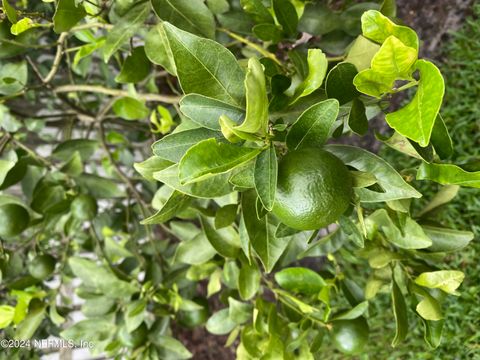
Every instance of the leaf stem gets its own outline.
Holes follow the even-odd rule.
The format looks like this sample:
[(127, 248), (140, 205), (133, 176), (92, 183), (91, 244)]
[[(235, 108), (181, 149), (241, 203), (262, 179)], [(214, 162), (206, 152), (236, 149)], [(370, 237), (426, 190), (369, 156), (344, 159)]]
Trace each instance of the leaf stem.
[[(124, 90), (107, 88), (102, 86), (92, 85), (62, 85), (64, 86), (59, 86), (54, 89), (54, 93), (77, 92), (87, 92), (103, 94), (118, 97), (127, 97), (132, 95)], [(145, 94), (138, 93), (136, 96), (138, 99), (146, 101), (159, 102), (170, 104), (175, 104), (179, 102), (180, 98), (179, 96), (161, 95), (162, 94), (143, 93)]]
[(257, 44), (252, 42), (249, 40), (224, 28), (217, 29), (227, 34), (231, 37), (243, 43), (249, 47), (255, 50), (264, 56), (271, 59), (272, 60), (276, 63), (281, 66), (283, 66), (283, 65), (277, 58), (274, 54), (266, 50)]

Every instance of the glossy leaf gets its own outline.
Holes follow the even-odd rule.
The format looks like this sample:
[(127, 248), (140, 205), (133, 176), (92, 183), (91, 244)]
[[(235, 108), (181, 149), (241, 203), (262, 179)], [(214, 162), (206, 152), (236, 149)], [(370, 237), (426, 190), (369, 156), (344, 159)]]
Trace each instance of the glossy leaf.
[(384, 42), (378, 52), (376, 53), (371, 62), (371, 68), (378, 73), (387, 76), (393, 76), (396, 78), (408, 78), (410, 72), (413, 65), (417, 59), (417, 53), (416, 49), (407, 46), (394, 36), (389, 36)]
[(238, 288), (240, 296), (243, 300), (249, 300), (254, 297), (260, 287), (261, 274), (256, 265), (242, 264), (239, 275), (238, 280)]
[(237, 324), (242, 324), (248, 321), (252, 317), (253, 313), (253, 306), (248, 303), (244, 303), (233, 298), (229, 296), (228, 300), (229, 306), (229, 319), (233, 320)]
[(455, 290), (459, 287), (463, 280), (465, 276), (463, 272), (454, 270), (438, 270), (440, 271), (426, 272), (422, 273), (415, 279), (415, 283), (421, 286), (429, 288), (437, 288), (447, 293), (455, 293)]
[(162, 349), (167, 350), (170, 354), (174, 354), (175, 358), (179, 360), (185, 359), (189, 359), (192, 357), (192, 353), (178, 340), (170, 336), (160, 335), (156, 336), (154, 341), (155, 345)]
[(358, 188), (354, 190), (359, 196), (361, 201), (366, 202), (372, 202), (387, 201), (410, 198), (418, 198), (422, 195), (405, 182), (401, 176), (396, 172), (392, 166), (376, 155), (365, 150), (349, 146), (341, 145), (329, 145), (325, 148), (338, 157), (346, 164), (358, 170), (371, 173), (375, 175), (377, 182), (382, 188), (383, 192), (378, 192), (365, 188)]
[(277, 182), (278, 170), (278, 165), (275, 147), (272, 146), (263, 151), (257, 156), (255, 164), (254, 176), (255, 188), (260, 200), (267, 211), (271, 211), (274, 205)]
[(164, 29), (175, 63), (180, 84), (185, 94), (191, 93), (195, 93), (220, 100), (241, 107), (244, 102), (244, 73), (231, 52), (215, 41), (199, 37), (179, 29), (168, 23), (164, 23)]
[(298, 19), (297, 14), (295, 8), (292, 3), (288, 0), (272, 0), (273, 9), (276, 18), (282, 27), (286, 34), (291, 36), (296, 34), (297, 32)]
[(168, 161), (156, 156), (153, 156), (140, 163), (134, 163), (134, 167), (137, 172), (148, 181), (155, 181), (153, 174), (156, 172), (163, 170), (172, 165), (172, 162)]
[(220, 131), (219, 119), (223, 114), (238, 124), (244, 118), (245, 114), (244, 110), (242, 109), (216, 99), (196, 94), (188, 94), (181, 99), (180, 104), (180, 110), (184, 115), (196, 123), (208, 129)]
[(258, 219), (255, 206), (256, 200), (256, 192), (249, 191), (242, 193), (242, 207), (246, 229), (249, 235), (250, 243), (252, 247), (258, 255), (264, 267), (266, 272), (270, 272), (285, 250), (285, 249), (289, 242), (284, 239), (277, 239), (275, 236), (275, 227), (271, 222), (270, 215), (266, 214), (262, 219)]
[(77, 2), (74, 0), (59, 0), (53, 18), (54, 27), (54, 31), (57, 33), (65, 32), (71, 29), (75, 25), (83, 18), (86, 16), (86, 12), (82, 4)]
[(289, 130), (286, 140), (287, 145), (292, 151), (302, 147), (310, 147), (314, 146), (319, 147), (323, 146), (330, 136), (333, 124), (337, 118), (339, 110), (339, 104), (337, 100), (333, 99), (329, 99), (313, 105), (303, 112)]
[(122, 46), (137, 32), (149, 15), (150, 11), (150, 2), (146, 1), (141, 1), (133, 4), (131, 7), (121, 19), (108, 34), (105, 43), (103, 50), (104, 60), (106, 63), (114, 53)]
[(333, 11), (325, 4), (321, 2), (316, 2), (314, 3), (308, 3), (305, 7), (305, 9), (299, 23), (298, 27), (300, 31), (308, 33), (312, 35), (323, 35), (333, 31), (341, 25), (340, 22), (339, 16)]
[(224, 335), (229, 333), (238, 325), (234, 321), (230, 319), (229, 314), (229, 309), (225, 308), (217, 312), (210, 317), (206, 323), (206, 327), (207, 331), (213, 334), (218, 335)]
[(317, 294), (326, 284), (325, 280), (317, 273), (310, 269), (302, 267), (291, 267), (283, 269), (275, 274), (275, 280), (284, 289), (295, 293), (299, 293), (308, 295)]
[(363, 36), (364, 36), (378, 43), (382, 43), (390, 36), (395, 36), (407, 46), (411, 47), (418, 50), (419, 44), (417, 34), (410, 28), (403, 26), (397, 25), (378, 11), (374, 10), (369, 10), (363, 14), (361, 19)]
[(137, 120), (145, 118), (150, 114), (149, 110), (144, 103), (134, 98), (130, 97), (124, 97), (116, 100), (112, 107), (116, 115), (126, 120)]
[(397, 283), (393, 277), (392, 282), (392, 290), (391, 294), (393, 311), (396, 323), (396, 327), (395, 336), (392, 342), (392, 347), (395, 347), (403, 341), (404, 341), (408, 333), (408, 316), (406, 303), (403, 295)]
[(354, 306), (352, 309), (347, 310), (335, 315), (331, 318), (332, 321), (339, 320), (352, 320), (358, 318), (364, 314), (368, 309), (369, 304), (368, 301), (363, 301)]
[(328, 74), (326, 82), (326, 92), (328, 97), (336, 99), (339, 101), (340, 105), (344, 104), (352, 100), (357, 96), (358, 96), (358, 92), (354, 85), (353, 81), (357, 73), (355, 66), (347, 62), (343, 62), (335, 66)]
[(203, 230), (208, 240), (214, 249), (221, 255), (225, 257), (236, 258), (238, 254), (240, 247), (240, 242), (239, 235), (236, 230), (232, 227), (227, 227), (220, 229), (216, 230), (213, 225), (213, 222), (205, 217), (201, 216), (200, 219)]
[(166, 136), (155, 142), (152, 146), (153, 153), (160, 158), (176, 163), (180, 162), (180, 161), (187, 151), (187, 150), (201, 141), (214, 138), (221, 139), (222, 137), (221, 133), (203, 128), (197, 128), (179, 132), (175, 132)]
[(232, 189), (228, 181), (229, 177), (229, 174), (221, 174), (205, 179), (205, 180), (189, 184), (182, 184), (179, 179), (178, 174), (178, 163), (155, 173), (152, 176), (157, 180), (176, 190), (191, 196), (199, 198), (212, 198), (224, 196), (232, 192)]
[(2, 9), (3, 11), (6, 15), (10, 23), (14, 24), (17, 23), (18, 20), (16, 11), (9, 2), (9, 0), (2, 0)]
[(395, 79), (394, 76), (387, 75), (379, 73), (372, 69), (367, 69), (362, 71), (354, 77), (353, 83), (358, 91), (364, 94), (369, 95), (373, 97), (380, 98), (385, 94), (390, 92), (393, 87)]
[(327, 70), (328, 66), (328, 62), (326, 56), (321, 49), (309, 49), (307, 58), (308, 68), (308, 74), (302, 83), (298, 87), (295, 91), (291, 104), (296, 102), (300, 98), (306, 96), (310, 94), (319, 88), (322, 84), (324, 80)]
[(261, 0), (240, 0), (240, 4), (245, 12), (252, 16), (257, 23), (273, 23), (273, 17), (262, 2)]
[(448, 131), (448, 130), (442, 117), (439, 113), (433, 126), (431, 137), (431, 142), (436, 152), (442, 160), (450, 157), (453, 153), (453, 143)]
[(132, 52), (132, 54), (126, 58), (124, 62), (120, 72), (115, 79), (116, 82), (123, 83), (135, 83), (139, 82), (145, 78), (149, 74), (151, 70), (151, 64), (148, 60), (146, 56), (144, 47), (140, 46), (135, 48)]
[(366, 114), (366, 110), (364, 105), (362, 101), (357, 98), (354, 98), (352, 104), (348, 118), (348, 124), (351, 130), (357, 134), (362, 136), (366, 134), (368, 130), (368, 120)]
[(175, 63), (173, 59), (173, 54), (168, 43), (163, 25), (162, 24), (158, 24), (149, 31), (146, 36), (145, 41), (145, 51), (146, 55), (150, 61), (161, 66), (172, 75), (176, 75), (176, 70)]
[(387, 114), (386, 120), (389, 125), (404, 136), (418, 143), (423, 147), (428, 146), (435, 121), (437, 117), (442, 101), (445, 89), (443, 77), (437, 67), (433, 64), (424, 60), (418, 60), (415, 65), (414, 69), (419, 71), (420, 75), (419, 83), (416, 94), (409, 104), (395, 112)]
[(465, 247), (473, 240), (474, 236), (473, 232), (467, 231), (463, 231), (439, 227), (423, 225), (422, 228), (432, 241), (432, 245), (428, 249), (429, 251), (436, 252), (450, 252), (457, 251)]
[(246, 116), (244, 121), (242, 124), (235, 127), (236, 130), (249, 133), (264, 135), (268, 132), (268, 101), (266, 89), (265, 77), (263, 71), (263, 67), (259, 61), (255, 58), (250, 58), (248, 62), (248, 68), (245, 79), (246, 99)]
[(205, 263), (216, 255), (216, 252), (204, 234), (200, 233), (193, 238), (182, 242), (177, 247), (175, 255), (175, 261), (192, 265), (199, 265)]
[(180, 212), (186, 209), (190, 203), (191, 199), (190, 197), (184, 194), (177, 191), (174, 191), (158, 212), (150, 217), (140, 222), (144, 225), (161, 224), (168, 221), (176, 216)]
[(447, 185), (443, 187), (436, 193), (419, 213), (418, 216), (421, 217), (438, 208), (439, 207), (448, 203), (454, 199), (458, 193), (460, 186), (456, 185)]
[(431, 180), (444, 185), (450, 184), (476, 188), (480, 188), (480, 171), (470, 172), (464, 170), (458, 166), (451, 164), (441, 164), (427, 163), (423, 162), (418, 170), (416, 178), (419, 180)]
[(200, 142), (189, 149), (179, 163), (179, 178), (181, 183), (185, 184), (229, 171), (256, 157), (259, 153), (260, 149), (241, 147), (229, 144), (220, 143), (215, 139), (208, 139)]
[(214, 38), (215, 32), (215, 21), (212, 13), (202, 0), (153, 0), (151, 1), (153, 9), (160, 19), (167, 21), (179, 28), (194, 34), (204, 36), (210, 38)]
[(371, 62), (373, 58), (380, 48), (380, 46), (369, 40), (363, 36), (359, 35), (349, 50), (345, 59), (345, 63), (346, 62), (353, 64), (356, 68), (358, 72), (360, 72), (371, 67)]

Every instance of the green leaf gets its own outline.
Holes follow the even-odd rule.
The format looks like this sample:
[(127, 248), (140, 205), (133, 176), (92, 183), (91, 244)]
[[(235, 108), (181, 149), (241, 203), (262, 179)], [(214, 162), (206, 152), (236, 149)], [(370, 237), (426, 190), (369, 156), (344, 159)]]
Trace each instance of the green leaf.
[(17, 23), (17, 14), (15, 8), (12, 7), (8, 0), (2, 0), (2, 3), (3, 11), (6, 15), (10, 23), (14, 24)]
[(95, 152), (98, 149), (99, 145), (98, 141), (94, 140), (84, 139), (72, 139), (63, 142), (58, 145), (52, 152), (52, 157), (63, 161), (67, 161), (72, 158), (72, 157), (77, 151), (82, 161), (87, 161)]
[(436, 288), (440, 289), (445, 292), (450, 294), (455, 293), (455, 290), (459, 287), (463, 280), (465, 276), (463, 272), (454, 270), (439, 270), (441, 271), (426, 272), (422, 273), (415, 279), (415, 283), (421, 286), (429, 288)]
[(248, 321), (252, 317), (253, 313), (253, 306), (250, 304), (241, 302), (231, 297), (228, 298), (229, 308), (229, 319), (240, 325)]
[(339, 102), (335, 99), (329, 99), (313, 105), (303, 112), (292, 126), (287, 135), (286, 142), (289, 149), (294, 150), (303, 147), (319, 147), (323, 146), (329, 137), (334, 123), (338, 115), (339, 109)]
[(38, 24), (33, 22), (30, 18), (26, 17), (15, 23), (12, 25), (10, 30), (12, 34), (17, 36), (18, 35), (28, 30), (38, 26)]
[(0, 185), (2, 185), (5, 180), (6, 177), (10, 170), (15, 166), (16, 162), (14, 161), (0, 159)]
[(473, 233), (469, 231), (463, 231), (439, 227), (436, 227), (427, 225), (423, 225), (422, 227), (426, 234), (432, 241), (432, 245), (428, 249), (429, 251), (436, 252), (452, 252), (457, 251), (467, 246), (474, 237)]
[(337, 320), (352, 320), (357, 318), (363, 315), (368, 309), (369, 304), (368, 301), (363, 301), (354, 306), (352, 309), (347, 310), (335, 315), (331, 318), (332, 321)]
[(226, 195), (232, 192), (231, 184), (228, 181), (230, 174), (226, 173), (211, 177), (201, 181), (185, 185), (180, 182), (178, 175), (178, 163), (163, 170), (154, 173), (153, 177), (157, 180), (167, 185), (172, 188), (193, 197), (202, 198), (214, 198)]
[(240, 242), (239, 235), (235, 229), (231, 226), (216, 230), (213, 226), (213, 221), (201, 215), (200, 220), (201, 224), (206, 237), (214, 249), (221, 255), (228, 258), (236, 258), (238, 255), (240, 247)]
[(131, 38), (139, 29), (150, 14), (150, 1), (144, 1), (135, 2), (117, 22), (112, 30), (107, 35), (104, 47), (104, 61), (107, 62), (113, 54)]
[(292, 99), (290, 103), (291, 104), (295, 103), (299, 98), (306, 96), (310, 94), (319, 88), (322, 84), (324, 80), (328, 67), (328, 61), (326, 56), (321, 49), (309, 49), (307, 58), (308, 68), (308, 74), (302, 83), (298, 86)]
[(38, 303), (33, 309), (31, 305), (28, 313), (24, 320), (17, 326), (15, 333), (15, 339), (20, 340), (28, 340), (32, 338), (35, 332), (43, 321), (45, 317), (45, 310), (46, 306), (42, 303)]
[(418, 51), (419, 45), (417, 34), (410, 28), (403, 26), (397, 25), (378, 11), (374, 10), (369, 10), (363, 14), (361, 19), (363, 36), (372, 40), (378, 43), (383, 43), (388, 37), (393, 35), (401, 41), (407, 46), (414, 48)]
[(423, 60), (418, 60), (415, 64), (414, 70), (418, 70), (420, 74), (420, 79), (416, 94), (409, 104), (397, 111), (386, 115), (386, 120), (389, 125), (404, 136), (418, 143), (423, 147), (428, 146), (435, 121), (437, 117), (442, 101), (445, 89), (444, 81), (440, 72), (436, 66), (430, 62)]
[(354, 65), (346, 62), (343, 62), (336, 65), (328, 74), (326, 81), (326, 92), (328, 97), (336, 99), (339, 101), (340, 105), (344, 104), (352, 100), (359, 95), (357, 90), (353, 84), (354, 79), (357, 74), (357, 70)]
[(96, 198), (103, 199), (125, 197), (125, 192), (119, 186), (115, 181), (107, 178), (103, 178), (92, 174), (83, 173), (83, 174), (75, 178), (76, 183), (82, 188), (86, 190), (89, 194)]
[(196, 128), (173, 133), (166, 136), (155, 142), (152, 146), (153, 153), (157, 156), (175, 163), (178, 163), (190, 148), (203, 140), (216, 138), (217, 139), (222, 139), (222, 133), (203, 128)]
[(151, 69), (151, 64), (146, 56), (144, 46), (134, 48), (131, 55), (126, 58), (122, 66), (121, 71), (116, 77), (115, 81), (119, 83), (135, 83), (139, 82), (145, 78), (150, 73)]
[(82, 19), (86, 16), (86, 12), (82, 4), (78, 4), (78, 2), (74, 0), (59, 0), (53, 17), (54, 31), (57, 33), (65, 32), (68, 31)]
[(179, 81), (184, 93), (195, 93), (220, 100), (241, 107), (244, 102), (244, 73), (233, 54), (223, 46), (212, 40), (201, 38), (187, 32), (183, 31), (168, 23), (163, 24), (167, 39), (173, 55), (177, 71)]
[(424, 298), (417, 304), (416, 309), (417, 313), (425, 320), (436, 321), (441, 320), (443, 317), (440, 304), (436, 299), (426, 292), (423, 294)]
[(188, 94), (181, 99), (180, 104), (180, 111), (187, 117), (196, 123), (208, 129), (219, 131), (221, 130), (219, 119), (223, 114), (238, 124), (245, 115), (244, 109), (242, 109), (216, 99), (196, 94)]
[(290, 36), (296, 35), (297, 31), (298, 19), (295, 7), (293, 5), (289, 0), (272, 0), (273, 9), (277, 20), (282, 27), (286, 34)]
[(215, 335), (224, 335), (229, 333), (238, 325), (234, 321), (230, 319), (229, 314), (229, 309), (225, 308), (217, 312), (211, 316), (208, 320), (206, 324), (206, 330)]
[(200, 142), (189, 149), (179, 163), (179, 176), (180, 182), (184, 184), (204, 179), (213, 175), (224, 173), (229, 171), (256, 157), (259, 153), (261, 149), (255, 149), (237, 146), (229, 144), (220, 143), (215, 139), (208, 139)]
[(366, 69), (357, 74), (353, 80), (353, 83), (358, 91), (364, 94), (372, 96), (377, 98), (381, 98), (384, 94), (389, 93), (392, 89), (394, 84), (395, 78), (391, 76), (379, 73), (374, 70), (370, 69)]
[(273, 208), (275, 197), (277, 183), (278, 169), (278, 165), (276, 153), (274, 145), (270, 147), (259, 154), (256, 159), (255, 165), (254, 176), (255, 188), (262, 204), (267, 211), (271, 211)]
[(251, 265), (243, 263), (239, 273), (238, 282), (238, 289), (240, 296), (243, 300), (249, 300), (254, 297), (257, 292), (260, 288), (261, 274), (259, 270), (255, 264)]
[(357, 226), (349, 217), (342, 215), (339, 219), (338, 221), (340, 226), (341, 226), (342, 230), (353, 243), (357, 246), (361, 248), (365, 247), (364, 246), (364, 237), (360, 231)]
[(346, 164), (358, 170), (374, 174), (377, 180), (378, 185), (382, 188), (383, 192), (378, 192), (365, 188), (356, 188), (355, 191), (359, 196), (361, 201), (366, 202), (379, 202), (411, 198), (420, 198), (422, 195), (404, 181), (402, 177), (398, 174), (392, 166), (376, 155), (367, 151), (362, 149), (344, 145), (327, 145), (326, 150), (331, 152), (342, 160)]
[(152, 6), (159, 18), (172, 24), (181, 29), (197, 35), (199, 35), (214, 39), (215, 35), (215, 24), (214, 17), (212, 13), (202, 0), (151, 0)]
[(242, 124), (235, 127), (236, 130), (253, 134), (258, 133), (263, 136), (268, 132), (268, 99), (266, 91), (265, 77), (262, 64), (255, 58), (253, 57), (248, 60), (248, 68), (245, 79), (246, 99), (246, 116), (244, 121)]
[(434, 195), (426, 206), (419, 212), (418, 217), (421, 217), (425, 215), (439, 207), (448, 203), (454, 199), (458, 193), (460, 186), (456, 185), (447, 185), (442, 187), (441, 187), (439, 191)]
[(366, 110), (364, 105), (362, 101), (357, 98), (353, 99), (353, 100), (348, 119), (348, 125), (352, 131), (361, 136), (365, 135), (368, 130), (368, 120), (366, 114)]
[(397, 11), (396, 0), (384, 0), (382, 3), (380, 10), (380, 12), (384, 15), (388, 17), (395, 18), (397, 14)]
[(448, 130), (442, 117), (439, 113), (435, 121), (431, 136), (431, 142), (436, 152), (442, 160), (450, 157), (453, 153), (453, 143), (448, 131)]
[(238, 208), (237, 204), (230, 204), (222, 207), (218, 209), (215, 215), (215, 222), (214, 220), (215, 229), (220, 229), (230, 225), (234, 222), (237, 216), (237, 212)]
[(131, 283), (123, 281), (117, 278), (111, 270), (103, 266), (99, 265), (94, 261), (79, 257), (72, 257), (67, 261), (74, 275), (81, 279), (84, 285), (90, 288), (101, 291), (106, 296), (112, 298), (125, 298), (129, 297), (134, 293), (138, 291), (137, 287)]
[(344, 61), (353, 64), (356, 68), (358, 72), (360, 72), (366, 69), (370, 68), (372, 59), (378, 51), (380, 49), (379, 45), (372, 42), (360, 34), (350, 48)]
[(433, 349), (437, 348), (441, 344), (442, 332), (444, 324), (444, 320), (432, 321), (427, 321), (422, 318), (422, 322), (424, 323), (424, 339), (427, 344)]
[(270, 272), (285, 250), (289, 242), (284, 239), (277, 239), (275, 236), (276, 227), (269, 221), (270, 215), (266, 214), (262, 219), (257, 219), (256, 202), (256, 191), (247, 191), (242, 194), (242, 207), (246, 229), (248, 233), (251, 245), (259, 257), (267, 273)]
[(417, 50), (407, 46), (394, 36), (389, 36), (382, 45), (378, 52), (376, 53), (371, 62), (371, 68), (380, 75), (395, 77), (396, 79), (401, 78), (409, 78), (412, 67), (417, 59)]
[(421, 249), (426, 248), (432, 245), (432, 240), (426, 235), (421, 226), (408, 216), (400, 230), (388, 215), (385, 209), (379, 209), (369, 216), (368, 221), (372, 221), (386, 234), (386, 240), (399, 247), (405, 249)]
[(205, 263), (216, 255), (216, 251), (211, 245), (204, 234), (201, 233), (192, 238), (186, 241), (182, 241), (177, 248), (175, 255), (175, 262), (179, 262), (188, 264), (193, 265), (199, 265)]
[(155, 335), (153, 341), (155, 345), (162, 349), (167, 350), (169, 353), (174, 354), (174, 358), (179, 360), (192, 358), (192, 354), (181, 342), (174, 338), (170, 336), (162, 335)]
[[(4, 64), (0, 63), (0, 94), (7, 95), (12, 95), (20, 92), (27, 85), (28, 77), (28, 71), (27, 64), (24, 60), (19, 62), (11, 62)], [(7, 118), (13, 122), (14, 118), (6, 114), (2, 114), (2, 118), (5, 117), (2, 122), (2, 126), (5, 127)], [(6, 113), (6, 111), (2, 111), (2, 113)]]
[(393, 277), (392, 282), (392, 290), (391, 294), (392, 298), (392, 305), (396, 323), (396, 327), (395, 336), (392, 342), (392, 347), (396, 347), (400, 343), (405, 340), (408, 333), (408, 317), (406, 303), (403, 295), (397, 283)]
[(0, 308), (0, 329), (4, 329), (4, 328), (8, 327), (13, 320), (15, 312), (15, 308), (11, 306), (7, 305), (1, 305)]
[(275, 274), (275, 280), (283, 289), (293, 292), (308, 295), (318, 294), (323, 287), (326, 286), (325, 280), (317, 273), (310, 269), (302, 267), (291, 267), (283, 269)]
[(240, 3), (244, 11), (248, 14), (252, 16), (256, 23), (273, 23), (274, 21), (272, 16), (265, 6), (263, 4), (261, 0), (240, 0)]
[(62, 331), (60, 334), (61, 337), (68, 340), (73, 340), (77, 344), (83, 341), (91, 341), (95, 343), (99, 341), (99, 339), (109, 339), (115, 332), (116, 328), (112, 318), (110, 317), (95, 317), (97, 318), (82, 320), (77, 322), (72, 326)]
[(172, 165), (172, 162), (168, 161), (156, 156), (153, 156), (140, 163), (134, 163), (134, 167), (137, 172), (149, 181), (155, 181), (153, 174), (156, 172), (163, 170), (168, 167)]
[(178, 191), (174, 191), (159, 211), (155, 214), (146, 219), (142, 220), (140, 224), (145, 225), (160, 224), (168, 221), (175, 217), (177, 214), (184, 210), (190, 205), (191, 199), (190, 197)]
[(160, 65), (170, 74), (176, 76), (176, 69), (173, 57), (173, 54), (168, 43), (163, 25), (162, 24), (158, 24), (149, 31), (146, 36), (145, 41), (145, 53), (149, 60), (155, 64)]
[(458, 166), (451, 164), (431, 164), (424, 162), (419, 167), (416, 178), (419, 180), (430, 180), (445, 185), (450, 184), (476, 188), (480, 188), (480, 171), (470, 172), (464, 170)]
[(112, 107), (115, 114), (120, 117), (126, 120), (137, 120), (146, 118), (151, 113), (144, 103), (134, 98), (130, 97), (124, 97), (116, 100)]
[(252, 29), (254, 35), (261, 40), (266, 41), (270, 41), (275, 44), (282, 40), (282, 30), (279, 26), (269, 23), (262, 23), (254, 26)]
[(316, 2), (314, 3), (307, 3), (304, 11), (299, 23), (298, 27), (299, 31), (306, 32), (312, 35), (323, 35), (331, 32), (336, 29), (341, 25), (340, 20), (338, 15), (334, 12), (325, 4), (321, 2)]

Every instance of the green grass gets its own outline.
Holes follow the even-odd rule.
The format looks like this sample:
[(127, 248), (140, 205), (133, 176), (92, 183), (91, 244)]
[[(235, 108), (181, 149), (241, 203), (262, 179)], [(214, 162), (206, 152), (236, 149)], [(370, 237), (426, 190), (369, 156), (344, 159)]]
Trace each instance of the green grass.
[[(480, 189), (461, 189), (458, 195), (438, 216), (438, 220), (445, 225), (461, 229), (471, 229), (475, 234), (475, 238), (469, 247), (447, 258), (444, 265), (449, 268), (456, 268), (465, 272), (466, 278), (460, 290), (461, 295), (457, 297), (449, 296), (443, 307), (446, 319), (442, 342), (436, 350), (430, 350), (423, 341), (423, 327), (411, 311), (410, 316), (410, 332), (405, 342), (394, 349), (389, 346), (394, 334), (394, 322), (389, 300), (387, 295), (377, 306), (373, 305), (371, 326), (372, 330), (370, 346), (366, 352), (369, 359), (480, 359), (480, 211)], [(454, 144), (454, 154), (451, 161), (460, 164), (480, 159), (480, 83), (478, 79), (480, 66), (480, 3), (473, 7), (473, 17), (467, 21), (462, 29), (452, 36), (445, 50), (443, 63), (439, 64), (446, 81), (446, 92), (444, 104), (441, 112), (451, 133)], [(413, 165), (414, 161), (393, 150), (384, 148), (381, 153), (392, 164)], [(437, 185), (417, 183), (427, 200), (438, 189)]]

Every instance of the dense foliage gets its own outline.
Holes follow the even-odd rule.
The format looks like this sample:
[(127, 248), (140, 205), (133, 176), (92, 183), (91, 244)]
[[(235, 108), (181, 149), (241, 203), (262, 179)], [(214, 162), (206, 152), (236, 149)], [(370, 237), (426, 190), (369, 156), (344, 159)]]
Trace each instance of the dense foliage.
[[(474, 162), (460, 166), (447, 162), (457, 145), (453, 145), (440, 112), (445, 87), (442, 75), (432, 62), (418, 58), (419, 40), (413, 29), (395, 23), (395, 2), (349, 4), (279, 0), (214, 0), (136, 1), (66, 0), (25, 3), (3, 0), (0, 29), (0, 124), (2, 128), (0, 174), (1, 291), (0, 326), (6, 339), (46, 338), (49, 334), (76, 341), (94, 341), (93, 353), (130, 358), (179, 359), (192, 357), (190, 351), (175, 338), (175, 330), (205, 325), (210, 334), (227, 335), (226, 345), (236, 347), (237, 359), (312, 359), (326, 356), (323, 349), (333, 347), (349, 355), (362, 352), (368, 339), (371, 304), (388, 293), (396, 329), (390, 335), (395, 347), (409, 335), (409, 319), (416, 315), (423, 325), (426, 347), (438, 347), (444, 325), (442, 304), (457, 291), (465, 275), (455, 267), (445, 268), (442, 259), (463, 248), (474, 238), (471, 232), (446, 227), (435, 212), (454, 198), (460, 186), (480, 188), (480, 175)], [(367, 150), (343, 143), (368, 133), (370, 118), (383, 115), (392, 132), (375, 136), (386, 145), (418, 160), (412, 165), (392, 164)], [(443, 185), (425, 201), (418, 190), (432, 181)], [(397, 111), (389, 108), (398, 93), (412, 94), (406, 104)], [(36, 350), (12, 348), (4, 356), (34, 356)]]

